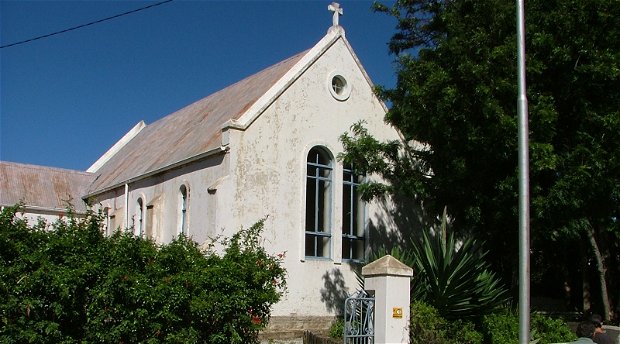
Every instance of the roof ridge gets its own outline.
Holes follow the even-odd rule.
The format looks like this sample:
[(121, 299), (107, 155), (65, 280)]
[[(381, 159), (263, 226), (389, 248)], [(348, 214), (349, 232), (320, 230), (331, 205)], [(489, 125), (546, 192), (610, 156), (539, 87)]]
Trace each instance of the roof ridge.
[(49, 170), (61, 172), (69, 172), (92, 176), (95, 174), (90, 172), (84, 171), (71, 169), (51, 166), (46, 166), (26, 163), (7, 161), (0, 161), (0, 165), (11, 166), (18, 166), (18, 167), (34, 169), (39, 170)]

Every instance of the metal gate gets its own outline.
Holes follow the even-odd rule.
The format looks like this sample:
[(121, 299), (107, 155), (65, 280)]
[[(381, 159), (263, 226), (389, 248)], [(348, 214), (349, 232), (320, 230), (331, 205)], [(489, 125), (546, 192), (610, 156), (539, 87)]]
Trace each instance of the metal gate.
[(344, 339), (344, 344), (374, 344), (374, 308), (375, 304), (374, 291), (359, 290), (359, 292), (345, 300), (344, 313), (345, 318)]

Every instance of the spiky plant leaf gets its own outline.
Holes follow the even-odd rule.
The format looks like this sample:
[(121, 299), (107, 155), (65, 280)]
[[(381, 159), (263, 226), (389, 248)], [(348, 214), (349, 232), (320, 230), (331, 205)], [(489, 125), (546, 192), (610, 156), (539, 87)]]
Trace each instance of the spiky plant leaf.
[(487, 314), (505, 303), (508, 299), (508, 295), (495, 274), (489, 270), (489, 265), (484, 259), (486, 253), (480, 243), (471, 238), (457, 240), (453, 233), (446, 233), (444, 226), (443, 233), (432, 236), (423, 232), (421, 241), (412, 241), (413, 266), (415, 275), (412, 284), (411, 300), (422, 300), (438, 309), (441, 315), (447, 319), (466, 318)]

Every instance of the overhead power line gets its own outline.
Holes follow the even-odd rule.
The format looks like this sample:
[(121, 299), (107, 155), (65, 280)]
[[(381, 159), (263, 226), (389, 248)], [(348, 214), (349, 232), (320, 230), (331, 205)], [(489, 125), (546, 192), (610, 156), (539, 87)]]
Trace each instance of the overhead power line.
[(60, 34), (72, 31), (89, 26), (107, 21), (113, 19), (134, 13), (141, 11), (164, 4), (174, 0), (166, 0), (157, 3), (140, 8), (122, 13), (109, 17), (77, 26), (66, 29), (48, 34), (40, 36), (17, 42), (0, 46), (0, 49), (18, 45), (49, 37)]

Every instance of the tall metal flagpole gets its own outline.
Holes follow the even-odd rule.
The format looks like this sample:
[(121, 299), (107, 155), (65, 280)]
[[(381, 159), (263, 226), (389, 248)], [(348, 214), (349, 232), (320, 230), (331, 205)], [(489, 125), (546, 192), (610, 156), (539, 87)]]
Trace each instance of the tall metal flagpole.
[(517, 26), (518, 66), (518, 102), (517, 107), (518, 113), (519, 171), (519, 282), (519, 344), (529, 344), (530, 330), (530, 212), (529, 205), (530, 201), (529, 186), (528, 115), (528, 109), (526, 93), (525, 45), (524, 0), (517, 0)]

